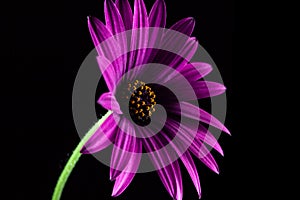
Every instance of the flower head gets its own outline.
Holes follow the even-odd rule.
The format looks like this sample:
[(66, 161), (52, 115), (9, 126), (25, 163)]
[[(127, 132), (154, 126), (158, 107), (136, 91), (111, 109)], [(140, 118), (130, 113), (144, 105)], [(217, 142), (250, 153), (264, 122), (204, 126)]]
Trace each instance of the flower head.
[(208, 148), (210, 146), (223, 155), (223, 152), (215, 137), (207, 129), (204, 124), (213, 126), (229, 134), (229, 132), (221, 122), (207, 112), (195, 105), (191, 101), (219, 95), (225, 92), (225, 87), (221, 84), (202, 80), (203, 78), (213, 70), (210, 64), (199, 62), (190, 62), (197, 50), (198, 44), (196, 39), (191, 37), (196, 21), (192, 18), (184, 18), (166, 30), (166, 7), (163, 0), (157, 0), (148, 15), (143, 0), (135, 0), (133, 12), (128, 0), (105, 0), (105, 24), (93, 17), (88, 17), (88, 24), (91, 35), (98, 54), (97, 60), (108, 88), (109, 92), (102, 94), (98, 101), (103, 107), (113, 112), (87, 142), (81, 152), (86, 154), (98, 152), (114, 143), (111, 160), (110, 178), (115, 181), (112, 196), (118, 196), (127, 188), (138, 170), (142, 157), (143, 151), (147, 152), (160, 178), (170, 195), (177, 200), (182, 199), (182, 183), (179, 160), (183, 163), (190, 175), (200, 197), (201, 191), (199, 177), (192, 157), (192, 153), (214, 172), (219, 173), (218, 166)]

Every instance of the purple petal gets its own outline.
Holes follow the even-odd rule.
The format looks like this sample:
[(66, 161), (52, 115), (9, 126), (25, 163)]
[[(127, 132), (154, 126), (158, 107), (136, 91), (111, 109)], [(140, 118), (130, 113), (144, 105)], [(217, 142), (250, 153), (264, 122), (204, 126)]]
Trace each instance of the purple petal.
[[(170, 141), (170, 138), (168, 138), (167, 134), (162, 133), (162, 137), (163, 137), (168, 140), (170, 144), (174, 149), (180, 157), (188, 172), (194, 184), (199, 196), (200, 199), (201, 195), (201, 191), (200, 182), (197, 170), (193, 160), (188, 150), (189, 149), (184, 149), (185, 145), (182, 144), (187, 142), (187, 146), (188, 145), (192, 144), (193, 139), (192, 134), (191, 135), (192, 130), (188, 131), (184, 131), (184, 127), (183, 129), (182, 127), (178, 129), (179, 125), (179, 123), (173, 120), (171, 120), (167, 122), (166, 127), (168, 132), (173, 132), (178, 135), (176, 136), (180, 139), (174, 139)], [(187, 137), (185, 136), (190, 135)]]
[(156, 169), (161, 180), (168, 192), (173, 198), (177, 200), (181, 200), (183, 192), (182, 187), (182, 180), (179, 163), (176, 161), (169, 165), (165, 167), (163, 167), (165, 163), (171, 162), (172, 152), (166, 151), (165, 149), (161, 149), (161, 151), (153, 151), (151, 150), (156, 149), (156, 146), (161, 146), (162, 144), (160, 140), (155, 137), (151, 138), (147, 138), (150, 140), (145, 140), (145, 147), (146, 151), (151, 152), (149, 156)]
[[(179, 52), (180, 57), (178, 56), (177, 55), (176, 59), (171, 62), (170, 66), (176, 69), (178, 67), (176, 66), (181, 66), (180, 62), (186, 61), (184, 62), (189, 62), (195, 54), (198, 48), (198, 42), (196, 38), (192, 37), (193, 38), (189, 38)], [(179, 58), (182, 57), (181, 59)], [(185, 59), (182, 59), (183, 58)]]
[(117, 115), (115, 117), (112, 113), (103, 123), (94, 134), (86, 143), (82, 149), (81, 148), (81, 153), (84, 154), (90, 154), (98, 152), (104, 149), (110, 145), (115, 139), (116, 134), (117, 130), (117, 124), (119, 119)]
[[(136, 148), (134, 153), (132, 152), (127, 152), (126, 151), (125, 156), (121, 156), (119, 161), (116, 162), (124, 163), (126, 166), (124, 170), (119, 173), (114, 174), (120, 170), (116, 170), (116, 172), (112, 172), (112, 176), (118, 175), (116, 178), (116, 182), (115, 182), (112, 194), (113, 197), (119, 196), (129, 185), (133, 179), (138, 168), (141, 159), (142, 151), (142, 144), (140, 140), (138, 140), (134, 139), (131, 146)], [(122, 143), (122, 142), (123, 141), (119, 142)], [(116, 153), (119, 154), (119, 152)]]
[[(213, 116), (202, 109), (192, 104), (185, 102), (181, 102), (180, 104), (181, 108), (181, 112), (179, 113), (174, 113), (188, 118), (203, 122), (207, 124), (211, 125), (229, 134), (230, 134), (229, 130), (217, 119)], [(198, 112), (200, 117), (199, 118), (193, 113)], [(174, 112), (178, 112), (175, 110), (174, 108)]]
[[(164, 72), (163, 72), (157, 76), (156, 77), (155, 81), (157, 82), (166, 83), (170, 80), (172, 86), (174, 81), (176, 85), (180, 85), (179, 89), (181, 87), (182, 80), (182, 76), (178, 76), (176, 72), (174, 72), (174, 68), (177, 72), (181, 71), (192, 58), (197, 50), (198, 46), (198, 43), (195, 38), (177, 38), (180, 37), (178, 34), (174, 34), (175, 37), (168, 38), (164, 37), (163, 40), (164, 43), (162, 49), (169, 49), (173, 52), (178, 52), (178, 55), (168, 52), (158, 53), (155, 59), (155, 62), (169, 66), (169, 68), (166, 68)], [(170, 36), (175, 33), (174, 32), (170, 33), (169, 37)], [(175, 39), (177, 43), (174, 43)], [(169, 42), (172, 40), (173, 42)]]
[(194, 62), (196, 63), (191, 63), (186, 65), (181, 71), (180, 69), (180, 73), (184, 76), (190, 81), (195, 81), (200, 79), (204, 77), (209, 74), (212, 70), (212, 66), (209, 64), (201, 62)]
[[(189, 82), (194, 83), (200, 79), (204, 77), (212, 71), (212, 68), (210, 64), (199, 62), (193, 63), (189, 63), (185, 60), (182, 60), (178, 59), (179, 63), (177, 64), (172, 64), (173, 66), (177, 71), (177, 73), (174, 72), (172, 76), (172, 74), (168, 76), (168, 78), (163, 79), (166, 81), (170, 80), (168, 81), (172, 82), (169, 84), (173, 85), (174, 83), (178, 83), (177, 84), (181, 82), (183, 77), (182, 76), (189, 81)], [(175, 59), (172, 60), (176, 60), (176, 57)]]
[(135, 137), (135, 131), (133, 127), (130, 123), (126, 118), (124, 118), (120, 121), (119, 128), (115, 141), (110, 165), (111, 169), (110, 170), (110, 179), (113, 180), (117, 178), (121, 173), (123, 171), (129, 173), (135, 173), (138, 167), (141, 156), (141, 152), (140, 154), (142, 148), (140, 140), (139, 140)]
[(167, 123), (166, 125), (170, 131), (175, 132), (177, 132), (177, 137), (181, 139), (179, 140), (174, 140), (173, 138), (172, 142), (174, 142), (174, 144), (180, 148), (180, 146), (189, 146), (189, 150), (198, 158), (208, 167), (212, 170), (217, 173), (219, 173), (218, 168), (218, 166), (214, 159), (208, 150), (203, 143), (198, 140), (194, 138), (192, 134), (187, 134), (190, 130), (181, 124), (180, 123), (180, 128), (178, 129), (175, 128), (177, 123), (179, 123), (174, 121), (169, 121), (168, 125)]
[[(121, 49), (120, 45), (107, 28), (101, 21), (96, 18), (92, 17), (88, 17), (88, 24), (89, 28), (94, 44), (99, 56), (104, 57), (106, 58), (108, 63), (112, 62), (122, 55), (121, 53)], [(117, 65), (113, 66), (115, 70), (114, 74), (111, 74), (111, 76), (117, 75), (115, 76), (120, 77), (120, 74), (124, 67), (123, 60), (120, 60), (117, 64)]]
[[(167, 84), (168, 85), (172, 85), (179, 93), (180, 91), (180, 96), (182, 101), (188, 101), (200, 99), (217, 96), (224, 93), (226, 90), (225, 86), (219, 83), (207, 81), (193, 81), (189, 83), (191, 84), (182, 84), (183, 81), (186, 81), (181, 79), (184, 77), (177, 75), (176, 79), (167, 77), (164, 79), (169, 80)], [(173, 74), (169, 75), (173, 77)], [(191, 91), (191, 87), (192, 85), (192, 89)]]
[(117, 82), (117, 80), (118, 76), (113, 66), (104, 56), (98, 56), (97, 59), (98, 65), (103, 76), (106, 84), (109, 90), (110, 91), (114, 91), (114, 88)]
[(91, 36), (95, 47), (99, 45), (102, 42), (108, 38), (112, 37), (112, 35), (111, 33), (101, 21), (94, 17), (88, 17), (88, 25)]
[(207, 81), (196, 81), (191, 83), (194, 89), (198, 99), (199, 99), (216, 96), (223, 94), (226, 90), (226, 87), (223, 85), (219, 83)]
[[(163, 49), (171, 51), (169, 50), (171, 50), (177, 54), (188, 41), (192, 39), (190, 36), (190, 35), (185, 34), (185, 32), (180, 32), (181, 29), (177, 30), (170, 29), (166, 31), (164, 35), (163, 44), (162, 46), (164, 47)], [(174, 42), (175, 41), (177, 42)]]
[[(150, 29), (149, 33), (148, 46), (147, 52), (145, 54), (144, 63), (152, 63), (158, 52), (157, 49), (161, 49), (161, 45), (163, 36), (163, 31), (160, 29)], [(152, 27), (160, 27), (164, 28), (166, 25), (166, 17), (167, 13), (166, 10), (166, 6), (164, 0), (156, 0), (156, 1), (151, 10), (149, 16), (149, 26)]]
[[(104, 8), (106, 23), (107, 28), (111, 31), (119, 45), (121, 49), (121, 52), (127, 52), (127, 41), (126, 34), (117, 34), (125, 31), (125, 27), (120, 13), (118, 9), (112, 0), (105, 0), (105, 8)], [(120, 66), (125, 63), (126, 63), (126, 56), (121, 57), (123, 58), (122, 63), (121, 61)], [(123, 73), (124, 73), (124, 70), (119, 70)]]
[(128, 30), (132, 29), (133, 25), (133, 16), (131, 7), (128, 1), (129, 0), (116, 0), (116, 4), (117, 8), (118, 8), (123, 20), (125, 27), (126, 30)]
[(125, 27), (120, 13), (116, 6), (112, 1), (113, 0), (105, 0), (105, 4), (104, 11), (105, 15), (106, 23), (107, 28), (114, 34), (119, 33), (125, 31)]
[(191, 178), (198, 193), (199, 199), (201, 198), (201, 189), (199, 176), (194, 162), (192, 158), (192, 157), (188, 151), (180, 157), (187, 170)]
[(164, 0), (156, 0), (156, 1), (151, 10), (149, 16), (149, 23), (150, 27), (160, 27), (164, 28), (166, 24), (166, 14), (167, 16), (166, 6)]
[[(113, 39), (113, 35), (101, 21), (94, 17), (88, 17), (88, 25), (91, 36), (97, 51), (99, 55), (104, 56), (108, 59), (112, 61), (113, 61), (121, 55), (120, 51), (120, 47), (117, 41)], [(106, 41), (104, 44), (101, 42)]]
[[(156, 57), (154, 58), (154, 62), (166, 65), (175, 70), (179, 71), (185, 67), (187, 63), (189, 63), (192, 58), (196, 52), (199, 46), (198, 42), (195, 38), (191, 38), (181, 34), (168, 30), (164, 35), (162, 40), (161, 49), (164, 49), (169, 51), (170, 52), (165, 52), (157, 53)], [(160, 80), (164, 83), (168, 81), (168, 80), (172, 80), (176, 75), (176, 73), (171, 73), (167, 70), (159, 77), (164, 77), (164, 80)]]
[(169, 193), (175, 200), (182, 200), (182, 196), (183, 192), (182, 187), (182, 180), (180, 168), (178, 161), (176, 161), (164, 168), (157, 171), (161, 180)]
[[(169, 66), (179, 71), (186, 66), (186, 65), (192, 58), (196, 52), (198, 48), (198, 43), (196, 39), (194, 38), (190, 38), (184, 45), (180, 50), (178, 54), (179, 56), (174, 56), (176, 57), (171, 56), (170, 58), (171, 58)], [(168, 78), (164, 80), (167, 81), (173, 79), (176, 75), (175, 71), (174, 73), (171, 74), (167, 76)]]
[[(149, 30), (144, 27), (149, 27), (149, 23), (148, 18), (147, 11), (144, 3), (143, 0), (135, 0), (134, 5), (133, 26), (130, 51), (134, 51), (138, 49), (142, 49), (146, 47), (147, 47), (148, 42), (149, 38)], [(130, 53), (129, 60), (128, 68), (132, 68), (134, 67), (142, 64), (145, 57), (146, 51), (144, 51), (138, 50), (140, 51), (132, 52)]]
[(191, 36), (191, 35), (193, 31), (195, 26), (195, 22), (194, 18), (190, 17), (188, 18), (186, 18), (179, 21), (169, 28), (171, 29), (182, 33), (186, 35)]
[(121, 173), (116, 179), (113, 189), (112, 196), (115, 197), (116, 197), (122, 194), (126, 189), (132, 181), (135, 175), (135, 173), (133, 173), (121, 172)]
[(149, 27), (149, 23), (148, 18), (146, 7), (143, 0), (135, 0), (134, 5), (133, 25), (133, 29), (137, 28), (148, 27)]
[[(204, 142), (212, 147), (217, 151), (223, 156), (223, 151), (221, 147), (216, 139), (205, 127), (200, 124), (187, 124), (186, 120), (183, 124), (183, 122), (180, 123), (174, 120), (169, 120), (167, 125), (166, 125), (169, 131), (170, 132), (174, 132), (178, 134), (178, 137), (184, 144), (189, 145), (195, 140), (197, 140), (202, 143)], [(181, 144), (177, 144), (175, 140), (172, 141), (175, 142), (177, 146), (182, 146)], [(176, 127), (180, 127), (177, 131)], [(180, 150), (181, 152), (184, 150)], [(196, 122), (191, 122), (194, 123)]]
[(209, 151), (204, 144), (198, 141), (199, 140), (194, 140), (194, 141), (190, 147), (189, 150), (198, 158), (210, 169), (216, 173), (219, 174), (219, 169), (217, 164), (215, 160)]
[(197, 133), (197, 135), (196, 137), (207, 144), (212, 147), (217, 151), (223, 156), (224, 156), (223, 150), (222, 149), (216, 138), (212, 135), (212, 133), (203, 126), (200, 123), (199, 125), (199, 129)]
[[(189, 38), (194, 28), (195, 23), (193, 18), (187, 18), (178, 22), (169, 29), (164, 35), (162, 43), (162, 49), (164, 49), (172, 52), (176, 52), (177, 55), (181, 55), (179, 54), (185, 49), (187, 49), (186, 46), (190, 46), (191, 41), (197, 41), (193, 38)], [(164, 53), (164, 55), (158, 55), (158, 58), (155, 59), (159, 61), (162, 60), (164, 64), (168, 65), (168, 64), (172, 63), (173, 59), (177, 57), (173, 54), (168, 54)], [(181, 59), (184, 58), (188, 61), (190, 60), (188, 59), (183, 55)], [(193, 42), (197, 44), (196, 48), (197, 46), (198, 48), (198, 42)], [(194, 51), (193, 54), (195, 53)]]
[(117, 101), (114, 95), (110, 92), (102, 94), (97, 102), (104, 107), (104, 108), (108, 110), (112, 110), (114, 112), (118, 114), (123, 114), (121, 110), (120, 109), (119, 103)]

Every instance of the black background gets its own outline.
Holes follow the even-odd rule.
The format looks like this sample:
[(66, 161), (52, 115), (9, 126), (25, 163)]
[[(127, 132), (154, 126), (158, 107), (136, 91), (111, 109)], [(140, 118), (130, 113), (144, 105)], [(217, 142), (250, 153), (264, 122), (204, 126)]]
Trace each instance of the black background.
[[(6, 69), (2, 68), (2, 81), (5, 80), (4, 91), (1, 95), (4, 102), (3, 111), (5, 118), (12, 122), (8, 124), (10, 141), (8, 155), (14, 170), (13, 177), (9, 183), (15, 190), (11, 194), (12, 199), (50, 199), (58, 177), (71, 152), (79, 142), (79, 138), (76, 132), (72, 116), (72, 90), (76, 74), (83, 60), (93, 48), (92, 42), (88, 31), (86, 16), (91, 15), (103, 20), (103, 0), (75, 1), (68, 1), (64, 0), (57, 4), (50, 1), (18, 3), (9, 14), (1, 14), (1, 22), (4, 27), (0, 33), (4, 34), (2, 46), (5, 51), (0, 57), (7, 60)], [(224, 82), (227, 87), (228, 105), (228, 112), (226, 125), (231, 131), (233, 136), (221, 135), (220, 141), (225, 153), (224, 158), (214, 153), (220, 168), (220, 175), (216, 175), (197, 161), (202, 187), (202, 199), (241, 199), (248, 194), (246, 184), (249, 174), (245, 173), (245, 148), (242, 137), (243, 133), (238, 124), (241, 119), (237, 116), (240, 111), (234, 106), (235, 99), (238, 95), (235, 91), (238, 86), (234, 84), (233, 69), (234, 64), (233, 47), (236, 30), (233, 0), (222, 0), (198, 1), (192, 0), (176, 1), (166, 0), (168, 16), (167, 21), (168, 26), (183, 18), (193, 16), (196, 20), (196, 26), (193, 36), (197, 37), (200, 43), (209, 53), (216, 63), (222, 75)], [(109, 168), (100, 163), (92, 155), (84, 155), (76, 166), (67, 183), (61, 199), (84, 199), (88, 200), (99, 199), (137, 199), (141, 198), (156, 199), (171, 199), (160, 180), (155, 172), (137, 175), (131, 184), (121, 196), (116, 198), (111, 197), (113, 183), (109, 181)], [(184, 199), (197, 199), (197, 193), (186, 171), (182, 167), (184, 191)], [(149, 11), (155, 0), (145, 0)]]

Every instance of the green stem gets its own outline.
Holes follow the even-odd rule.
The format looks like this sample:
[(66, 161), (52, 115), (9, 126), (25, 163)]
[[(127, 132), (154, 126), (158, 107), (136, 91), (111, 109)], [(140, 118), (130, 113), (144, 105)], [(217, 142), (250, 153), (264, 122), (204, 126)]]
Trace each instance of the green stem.
[(64, 168), (59, 178), (54, 191), (52, 198), (52, 200), (59, 200), (60, 198), (65, 185), (68, 178), (76, 164), (82, 154), (81, 155), (80, 151), (84, 145), (88, 140), (95, 132), (100, 126), (109, 116), (113, 112), (109, 111), (92, 127), (82, 139), (73, 152), (67, 163)]

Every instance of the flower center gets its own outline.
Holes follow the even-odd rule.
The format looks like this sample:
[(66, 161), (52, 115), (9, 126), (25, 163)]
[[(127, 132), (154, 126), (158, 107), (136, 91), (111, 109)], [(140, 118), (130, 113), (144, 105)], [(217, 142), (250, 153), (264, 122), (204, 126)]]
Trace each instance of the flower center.
[(151, 120), (150, 118), (155, 110), (156, 100), (155, 102), (156, 96), (156, 95), (154, 91), (151, 90), (153, 89), (144, 83), (144, 82), (137, 80), (132, 84), (128, 84), (128, 88), (127, 88), (131, 95), (130, 97), (126, 95), (126, 99), (129, 99), (129, 113), (133, 121), (139, 125), (144, 126), (148, 125), (149, 124)]

